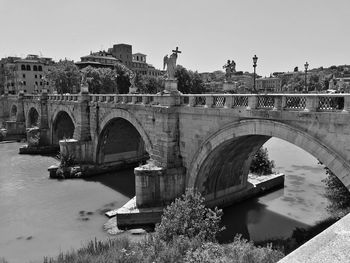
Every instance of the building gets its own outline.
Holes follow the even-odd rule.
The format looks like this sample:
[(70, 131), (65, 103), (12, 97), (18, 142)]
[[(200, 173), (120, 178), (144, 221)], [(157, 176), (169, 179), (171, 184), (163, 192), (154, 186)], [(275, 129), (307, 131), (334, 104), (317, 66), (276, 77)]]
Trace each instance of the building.
[(88, 66), (97, 67), (101, 67), (114, 68), (114, 67), (118, 62), (122, 62), (114, 57), (113, 57), (111, 53), (104, 51), (100, 51), (98, 52), (90, 52), (90, 54), (86, 56), (81, 57), (81, 61), (75, 63), (79, 68), (80, 69), (84, 68)]
[(132, 70), (138, 74), (140, 75), (144, 75), (156, 77), (163, 75), (164, 73), (163, 71), (155, 69), (156, 68), (146, 62), (146, 59), (147, 55), (140, 53), (136, 53), (132, 55), (132, 62), (133, 62), (132, 66)]
[(164, 71), (157, 69), (151, 65), (147, 63), (146, 59), (147, 55), (142, 53), (137, 53), (133, 54), (132, 51), (132, 45), (126, 44), (116, 44), (112, 46), (114, 47), (108, 49), (108, 52), (126, 66), (130, 69), (137, 73), (137, 74), (146, 76), (153, 76), (155, 77), (160, 76), (164, 74)]
[(132, 69), (132, 46), (128, 44), (116, 44), (112, 46), (114, 47), (108, 49), (108, 52), (112, 54), (112, 56), (119, 60), (126, 66), (131, 69)]
[(280, 78), (276, 77), (270, 77), (268, 78), (260, 78), (256, 79), (256, 88), (258, 92), (273, 93), (281, 92), (282, 90), (282, 81)]
[(37, 55), (29, 55), (25, 58), (9, 57), (2, 59), (0, 63), (0, 67), (3, 69), (4, 75), (3, 80), (4, 78), (4, 89), (8, 91), (11, 94), (17, 94), (21, 90), (27, 93), (37, 93), (41, 92), (43, 88), (49, 84), (45, 78), (50, 68), (54, 63), (51, 58), (44, 57), (40, 57)]
[(15, 68), (16, 66), (15, 61), (20, 59), (20, 57), (5, 57), (7, 58), (2, 58), (0, 61), (0, 94), (4, 93), (5, 89), (11, 94), (15, 94)]

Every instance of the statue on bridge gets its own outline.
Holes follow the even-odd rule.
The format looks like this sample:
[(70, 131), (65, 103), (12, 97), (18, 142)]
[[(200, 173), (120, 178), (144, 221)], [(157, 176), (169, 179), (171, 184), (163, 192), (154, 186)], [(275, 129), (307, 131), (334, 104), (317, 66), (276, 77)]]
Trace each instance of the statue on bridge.
[(82, 73), (81, 76), (80, 92), (83, 93), (89, 93), (89, 86), (93, 78), (91, 77), (87, 77), (87, 74), (86, 73)]
[(229, 59), (226, 64), (223, 67), (226, 71), (225, 77), (226, 75), (226, 80), (227, 80), (231, 79), (232, 75), (232, 74), (236, 73), (236, 64), (234, 60), (230, 61)]
[(175, 48), (177, 49), (171, 51), (174, 53), (172, 53), (169, 58), (168, 55), (165, 56), (163, 60), (164, 64), (163, 65), (163, 70), (164, 70), (166, 66), (167, 70), (166, 68), (167, 75), (166, 73), (166, 79), (174, 80), (175, 79), (176, 61), (178, 56), (177, 54), (182, 52), (178, 50), (178, 47)]

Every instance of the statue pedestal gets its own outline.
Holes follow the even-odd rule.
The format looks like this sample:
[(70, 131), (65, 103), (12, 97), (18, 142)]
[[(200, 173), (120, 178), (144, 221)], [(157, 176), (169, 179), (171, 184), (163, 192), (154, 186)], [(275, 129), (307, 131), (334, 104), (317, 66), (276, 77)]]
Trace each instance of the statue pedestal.
[(175, 79), (166, 79), (165, 82), (165, 88), (164, 93), (179, 94), (179, 92), (177, 88), (177, 83), (179, 82)]

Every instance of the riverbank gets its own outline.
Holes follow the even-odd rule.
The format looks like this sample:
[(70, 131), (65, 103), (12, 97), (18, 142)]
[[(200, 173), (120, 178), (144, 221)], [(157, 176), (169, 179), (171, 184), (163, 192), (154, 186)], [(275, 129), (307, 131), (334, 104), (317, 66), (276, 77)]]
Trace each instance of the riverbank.
[(46, 259), (45, 262), (55, 263), (88, 262), (102, 262), (106, 263), (113, 262), (170, 262), (233, 262), (245, 262), (244, 259), (249, 258), (250, 263), (261, 262), (268, 263), (272, 263), (276, 262), (284, 256), (280, 251), (274, 250), (269, 247), (255, 247), (252, 242), (248, 242), (237, 236), (231, 244), (221, 244), (217, 243), (216, 236), (223, 230), (220, 226), (220, 222), (222, 215), (222, 211), (217, 209), (212, 210), (204, 206), (204, 198), (198, 193), (189, 188), (184, 195), (183, 195), (165, 209), (160, 223), (156, 228), (154, 233), (150, 234), (145, 238), (139, 242), (132, 242), (128, 239), (116, 239), (105, 242), (93, 241), (81, 249), (67, 253), (62, 253), (55, 259)]

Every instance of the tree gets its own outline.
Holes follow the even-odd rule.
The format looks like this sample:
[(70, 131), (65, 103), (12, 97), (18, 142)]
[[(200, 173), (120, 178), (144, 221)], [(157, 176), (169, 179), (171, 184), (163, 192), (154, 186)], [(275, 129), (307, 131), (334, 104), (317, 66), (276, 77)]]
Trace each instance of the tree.
[(138, 89), (138, 92), (145, 94), (154, 94), (164, 90), (164, 86), (163, 79), (159, 77), (147, 76), (146, 76), (138, 74), (136, 76), (135, 84)]
[(115, 65), (115, 69), (117, 74), (117, 83), (118, 93), (123, 94), (125, 94), (129, 92), (129, 87), (131, 86), (130, 79), (130, 75), (134, 74), (132, 72), (132, 71), (123, 64), (122, 63), (118, 63)]
[(165, 209), (161, 219), (161, 223), (156, 226), (156, 234), (159, 239), (166, 242), (170, 242), (175, 238), (179, 236), (183, 236), (191, 239), (195, 238), (200, 240), (201, 242), (210, 241), (215, 241), (217, 234), (224, 229), (219, 226), (222, 214), (222, 210), (216, 208), (213, 210), (205, 207), (204, 203), (204, 199), (201, 194), (191, 189), (187, 189), (185, 193), (182, 197), (177, 199)]
[(118, 93), (117, 84), (117, 74), (116, 70), (113, 70), (109, 68), (94, 68), (90, 66), (87, 67), (81, 70), (82, 73), (86, 75), (87, 78), (91, 78), (91, 79), (89, 83), (89, 92), (92, 93), (99, 94), (114, 93)]
[(77, 91), (79, 90), (81, 76), (78, 68), (74, 63), (73, 61), (65, 60), (61, 60), (53, 66), (49, 71), (48, 75), (47, 76), (48, 80), (53, 83), (58, 93), (73, 93), (73, 87), (76, 87)]
[(326, 185), (326, 194), (325, 192), (326, 197), (330, 200), (331, 204), (327, 207), (329, 211), (341, 214), (341, 213), (346, 214), (349, 209), (350, 211), (350, 193), (349, 191), (340, 180), (328, 167), (324, 167), (328, 176), (327, 178), (322, 180)]
[(178, 65), (176, 69), (175, 76), (177, 78), (178, 82), (178, 90), (183, 93), (187, 93), (198, 94), (202, 93), (205, 91), (205, 87), (203, 82), (198, 72), (196, 72), (190, 71), (180, 65)]
[(272, 169), (275, 167), (274, 162), (275, 161), (269, 160), (267, 148), (265, 148), (261, 147), (256, 153), (253, 158), (250, 168), (250, 172), (255, 174), (262, 175), (272, 174), (273, 173)]
[(302, 74), (296, 74), (292, 76), (287, 83), (289, 85), (291, 85), (293, 90), (298, 92), (302, 92), (304, 90), (305, 84), (304, 77), (303, 79)]

